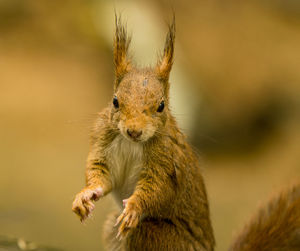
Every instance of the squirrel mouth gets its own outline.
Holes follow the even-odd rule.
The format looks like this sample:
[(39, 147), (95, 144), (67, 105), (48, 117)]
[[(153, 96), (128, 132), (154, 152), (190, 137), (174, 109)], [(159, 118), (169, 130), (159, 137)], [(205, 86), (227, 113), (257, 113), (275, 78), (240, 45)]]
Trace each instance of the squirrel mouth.
[(128, 140), (128, 141), (137, 143), (141, 142), (145, 141), (140, 138), (141, 137), (137, 138), (131, 137), (129, 135), (122, 133), (120, 134), (124, 135), (122, 136)]
[(135, 138), (127, 137), (132, 141), (138, 143), (138, 142), (142, 142), (143, 140), (139, 138)]

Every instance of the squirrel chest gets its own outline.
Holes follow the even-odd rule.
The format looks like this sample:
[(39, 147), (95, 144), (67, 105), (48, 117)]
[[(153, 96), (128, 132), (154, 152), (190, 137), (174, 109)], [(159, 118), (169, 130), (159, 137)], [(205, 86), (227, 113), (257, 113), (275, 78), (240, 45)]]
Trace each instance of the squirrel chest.
[(114, 187), (113, 192), (115, 198), (120, 206), (122, 206), (122, 200), (129, 198), (132, 194), (134, 190), (139, 177), (140, 172), (143, 164), (143, 144), (133, 142), (128, 140), (121, 135), (118, 135), (112, 142), (109, 146), (107, 150), (107, 156), (108, 166), (111, 174), (113, 186)]

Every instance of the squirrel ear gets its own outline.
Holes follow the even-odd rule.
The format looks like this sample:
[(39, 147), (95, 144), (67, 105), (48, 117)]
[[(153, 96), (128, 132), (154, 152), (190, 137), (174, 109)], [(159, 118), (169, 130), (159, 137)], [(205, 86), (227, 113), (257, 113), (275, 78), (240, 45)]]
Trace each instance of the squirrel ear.
[(166, 37), (165, 45), (163, 55), (159, 61), (156, 67), (156, 70), (158, 77), (164, 81), (168, 81), (170, 72), (172, 67), (174, 54), (174, 50), (175, 32), (175, 16), (173, 16), (173, 20), (171, 24), (169, 25), (169, 29), (168, 33)]
[(115, 14), (115, 26), (114, 45), (114, 49), (113, 53), (114, 57), (115, 72), (116, 78), (116, 83), (119, 83), (122, 78), (131, 68), (131, 63), (128, 57), (128, 49), (131, 41), (131, 37), (127, 35), (126, 27), (122, 25), (120, 18)]

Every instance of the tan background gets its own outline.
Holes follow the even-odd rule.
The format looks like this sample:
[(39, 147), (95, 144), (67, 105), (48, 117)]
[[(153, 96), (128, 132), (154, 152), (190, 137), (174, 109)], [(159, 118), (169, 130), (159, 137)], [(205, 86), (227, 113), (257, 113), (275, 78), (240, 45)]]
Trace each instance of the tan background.
[(0, 5), (0, 147), (1, 153), (0, 198), (0, 234), (20, 237), (69, 250), (102, 250), (101, 234), (103, 221), (114, 205), (110, 197), (98, 202), (93, 218), (83, 226), (71, 211), (71, 203), (74, 196), (84, 185), (84, 168), (88, 147), (89, 128), (96, 114), (111, 100), (113, 76), (112, 51), (112, 38), (114, 23), (114, 8), (121, 12), (133, 36), (132, 50), (139, 65), (154, 64), (158, 53), (162, 50), (167, 27), (165, 22), (171, 19), (171, 9), (175, 10), (177, 25), (176, 59), (171, 79), (172, 85), (172, 106), (181, 126), (201, 156), (211, 207), (213, 225), (217, 241), (217, 251), (226, 250), (235, 233), (252, 214), (257, 207), (279, 189), (299, 180), (300, 172), (300, 105), (300, 6), (297, 1), (287, 0), (241, 1), (205, 0), (173, 1), (67, 1), (1, 0)]

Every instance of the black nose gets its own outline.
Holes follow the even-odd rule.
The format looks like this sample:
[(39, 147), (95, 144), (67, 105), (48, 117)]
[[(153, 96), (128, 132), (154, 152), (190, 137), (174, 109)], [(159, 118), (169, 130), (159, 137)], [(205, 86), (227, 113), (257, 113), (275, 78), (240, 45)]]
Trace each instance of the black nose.
[(142, 131), (138, 131), (130, 129), (127, 129), (127, 133), (131, 138), (136, 139), (142, 135)]

